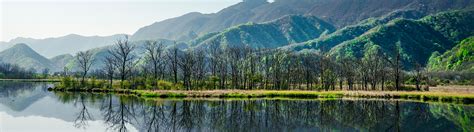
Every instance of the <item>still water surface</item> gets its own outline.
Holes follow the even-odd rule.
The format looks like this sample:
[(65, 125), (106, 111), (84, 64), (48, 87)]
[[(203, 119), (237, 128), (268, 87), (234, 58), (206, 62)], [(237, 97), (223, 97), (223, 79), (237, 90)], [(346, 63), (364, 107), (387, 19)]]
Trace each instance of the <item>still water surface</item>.
[(0, 82), (0, 132), (37, 131), (48, 131), (70, 132), (77, 131), (119, 131), (395, 131), (399, 130), (406, 131), (474, 131), (474, 106), (464, 105), (381, 100), (291, 100), (245, 99), (239, 100), (205, 99), (182, 100), (176, 99), (165, 99), (152, 101), (123, 96), (104, 94), (55, 93), (45, 90), (51, 84), (44, 83), (22, 83)]

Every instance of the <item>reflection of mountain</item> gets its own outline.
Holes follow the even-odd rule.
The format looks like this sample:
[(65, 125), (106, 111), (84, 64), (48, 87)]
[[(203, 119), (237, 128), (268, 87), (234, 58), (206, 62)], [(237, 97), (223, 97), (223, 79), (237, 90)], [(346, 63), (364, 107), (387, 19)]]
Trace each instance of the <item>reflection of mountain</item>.
[(0, 82), (0, 103), (4, 105), (12, 110), (17, 111), (22, 111), (38, 100), (46, 96), (46, 94), (43, 89), (37, 87), (41, 87), (42, 86), (38, 84), (28, 83), (22, 83)]
[[(20, 82), (16, 83), (12, 82), (0, 82), (0, 111), (4, 111), (13, 116), (34, 116), (51, 117), (60, 119), (65, 121), (72, 122), (77, 117), (72, 113), (77, 113), (79, 110), (78, 106), (72, 104), (70, 105), (64, 105), (64, 103), (58, 101), (53, 93), (46, 91), (46, 83), (28, 83)], [(99, 107), (100, 106), (89, 103), (86, 103), (86, 106), (91, 109), (90, 112), (95, 116), (100, 116)]]

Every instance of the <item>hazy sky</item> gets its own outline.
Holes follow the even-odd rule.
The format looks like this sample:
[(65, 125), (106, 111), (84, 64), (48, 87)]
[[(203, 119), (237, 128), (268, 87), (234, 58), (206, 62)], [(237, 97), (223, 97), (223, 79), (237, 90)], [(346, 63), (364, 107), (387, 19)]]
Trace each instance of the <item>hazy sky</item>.
[(0, 0), (0, 41), (8, 41), (17, 37), (43, 38), (63, 36), (69, 34), (76, 34), (89, 36), (96, 35), (103, 36), (121, 33), (132, 34), (141, 27), (145, 26), (164, 19), (175, 17), (191, 12), (214, 13), (224, 8), (242, 1), (243, 0)]

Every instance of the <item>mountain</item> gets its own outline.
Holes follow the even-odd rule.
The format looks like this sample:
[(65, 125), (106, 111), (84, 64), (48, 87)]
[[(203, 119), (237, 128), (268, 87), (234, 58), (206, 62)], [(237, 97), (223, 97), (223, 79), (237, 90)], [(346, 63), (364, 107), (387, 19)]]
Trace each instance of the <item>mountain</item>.
[(329, 50), (333, 47), (341, 43), (355, 38), (363, 34), (369, 30), (377, 26), (385, 24), (392, 20), (399, 18), (412, 19), (419, 19), (423, 17), (423, 16), (420, 12), (412, 10), (406, 11), (396, 11), (381, 17), (377, 18), (370, 18), (366, 20), (362, 21), (358, 24), (348, 26), (338, 30), (330, 34), (324, 35), (318, 38), (310, 40), (305, 42), (288, 45), (280, 48), (281, 49), (296, 51), (300, 51), (306, 49), (310, 49), (319, 51), (322, 50), (325, 52)]
[(1, 52), (0, 53), (0, 61), (13, 64), (17, 64), (22, 67), (27, 68), (33, 68), (37, 71), (39, 72), (45, 68), (54, 69), (56, 68), (54, 64), (49, 60), (36, 52), (27, 45), (23, 43), (19, 43), (21, 44), (17, 44), (12, 47)]
[(364, 56), (369, 53), (376, 51), (380, 51), (388, 56), (393, 56), (396, 47), (399, 47), (402, 58), (405, 68), (409, 68), (413, 66), (414, 63), (425, 65), (433, 52), (443, 53), (452, 48), (464, 38), (474, 35), (474, 11), (454, 11), (425, 17), (419, 20), (415, 20), (399, 19), (393, 20), (386, 24), (374, 27), (360, 36), (337, 45), (329, 51), (329, 54), (335, 58), (354, 57), (359, 58)]
[(317, 38), (323, 34), (333, 33), (336, 29), (330, 24), (316, 17), (308, 16), (290, 15), (270, 22), (259, 24), (250, 23), (237, 26), (227, 29), (220, 33), (212, 33), (196, 39), (195, 41), (192, 41), (192, 46), (196, 45), (200, 47), (204, 45), (208, 45), (210, 42), (214, 42), (218, 41), (221, 44), (229, 46), (233, 46), (237, 45), (239, 46), (244, 45), (249, 46), (255, 48), (275, 48), (279, 47), (284, 46), (291, 43), (296, 43), (306, 41), (310, 39)]
[(62, 70), (60, 69), (65, 67), (64, 66), (68, 64), (71, 60), (75, 59), (72, 55), (68, 54), (66, 54), (62, 55), (56, 56), (50, 59), (51, 62), (58, 68), (60, 68), (57, 70)]
[(432, 53), (434, 54), (430, 57), (428, 65), (428, 69), (434, 71), (467, 71), (474, 72), (474, 36), (472, 36), (462, 41), (452, 49), (442, 54), (438, 52)]
[(25, 43), (40, 54), (48, 58), (63, 54), (73, 54), (82, 51), (94, 48), (101, 47), (108, 45), (112, 45), (116, 40), (124, 37), (124, 34), (120, 34), (109, 36), (83, 36), (75, 34), (71, 34), (65, 36), (53, 38), (40, 39), (24, 38), (21, 37), (13, 39), (10, 41), (3, 44), (0, 48), (8, 48), (18, 43)]
[(208, 14), (203, 14), (194, 12), (186, 14), (182, 16), (161, 21), (142, 28), (135, 32), (131, 38), (132, 40), (163, 39), (168, 39), (182, 41), (187, 41), (202, 35), (213, 32), (220, 32), (227, 28), (234, 26), (251, 22), (256, 23), (260, 23), (270, 21), (289, 15), (308, 15), (315, 16), (330, 23), (336, 27), (341, 28), (350, 25), (356, 24), (363, 20), (373, 17), (379, 17), (395, 11), (413, 10), (418, 12), (423, 16), (444, 11), (460, 9), (474, 8), (474, 0), (275, 0), (271, 3), (264, 0), (244, 0), (244, 1), (226, 8), (216, 13)]

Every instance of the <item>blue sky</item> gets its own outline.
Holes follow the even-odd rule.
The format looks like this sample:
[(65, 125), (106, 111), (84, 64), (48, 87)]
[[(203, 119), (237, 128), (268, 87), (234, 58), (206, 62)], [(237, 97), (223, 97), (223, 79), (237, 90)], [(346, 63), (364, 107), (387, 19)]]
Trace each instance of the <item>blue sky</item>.
[(8, 41), (17, 37), (41, 38), (56, 37), (62, 36), (73, 33), (81, 35), (90, 36), (96, 35), (103, 36), (121, 33), (132, 34), (140, 28), (158, 21), (179, 16), (191, 12), (214, 13), (224, 8), (242, 1), (243, 0), (1, 0), (0, 11), (0, 41)]

